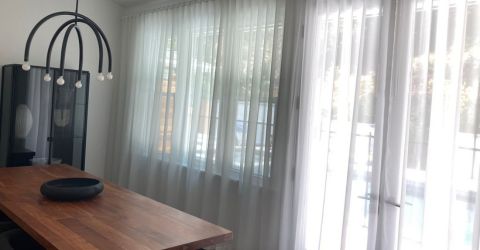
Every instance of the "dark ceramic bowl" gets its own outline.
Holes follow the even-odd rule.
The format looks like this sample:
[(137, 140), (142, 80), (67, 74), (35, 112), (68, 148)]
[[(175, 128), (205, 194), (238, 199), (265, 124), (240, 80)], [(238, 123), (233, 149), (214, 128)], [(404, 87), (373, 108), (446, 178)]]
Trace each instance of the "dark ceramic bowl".
[(88, 178), (66, 178), (62, 179), (58, 179), (52, 180), (47, 182), (42, 185), (40, 190), (43, 195), (48, 198), (52, 200), (61, 201), (75, 201), (89, 199), (95, 197), (103, 191), (104, 187), (103, 183), (99, 180)]

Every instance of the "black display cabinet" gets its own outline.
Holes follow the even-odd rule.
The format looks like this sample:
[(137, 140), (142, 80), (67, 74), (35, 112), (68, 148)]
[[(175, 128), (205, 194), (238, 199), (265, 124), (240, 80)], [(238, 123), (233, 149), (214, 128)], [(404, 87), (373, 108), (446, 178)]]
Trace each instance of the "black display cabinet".
[(89, 72), (82, 72), (82, 88), (76, 88), (74, 84), (77, 79), (77, 71), (71, 70), (65, 70), (65, 84), (61, 86), (54, 82), (60, 75), (60, 69), (53, 69), (49, 72), (53, 79), (48, 82), (44, 81), (45, 68), (32, 66), (30, 71), (24, 71), (20, 65), (5, 65), (2, 70), (0, 132), (0, 166), (21, 166), (64, 163), (84, 170), (85, 161), (86, 131), (88, 106)]

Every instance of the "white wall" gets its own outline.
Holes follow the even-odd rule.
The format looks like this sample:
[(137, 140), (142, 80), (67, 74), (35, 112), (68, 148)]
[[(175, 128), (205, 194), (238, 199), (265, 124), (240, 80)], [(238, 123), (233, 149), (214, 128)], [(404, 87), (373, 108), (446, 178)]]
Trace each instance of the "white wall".
[[(84, 39), (84, 70), (90, 71), (92, 75), (90, 81), (89, 108), (87, 134), (86, 171), (103, 178), (104, 172), (112, 96), (115, 80), (111, 81), (99, 82), (95, 79), (98, 65), (98, 46), (94, 35), (84, 26), (82, 32)], [(73, 11), (75, 7), (75, 0), (0, 0), (0, 65), (23, 62), (23, 54), (26, 40), (33, 26), (43, 17), (53, 12), (67, 10)], [(111, 44), (114, 64), (114, 74), (119, 75), (119, 67), (121, 20), (124, 10), (121, 6), (111, 0), (80, 0), (80, 13), (90, 17), (102, 28)], [(43, 26), (37, 33), (33, 41), (30, 54), (30, 61), (32, 65), (45, 65), (46, 52), (52, 35), (62, 22), (71, 18), (65, 17), (57, 17)], [(75, 34), (71, 36), (66, 59), (66, 68), (76, 69), (78, 65), (78, 45)], [(61, 35), (52, 54), (52, 66), (58, 67), (61, 42), (63, 35)]]

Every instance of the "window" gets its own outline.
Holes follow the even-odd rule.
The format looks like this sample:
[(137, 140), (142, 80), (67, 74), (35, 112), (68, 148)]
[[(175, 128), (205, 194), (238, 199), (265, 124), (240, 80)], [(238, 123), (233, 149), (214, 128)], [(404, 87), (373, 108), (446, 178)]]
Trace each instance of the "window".
[[(311, 193), (305, 194), (305, 235), (305, 248), (348, 249), (365, 249), (384, 244), (394, 247), (398, 240), (399, 249), (412, 250), (438, 249), (433, 246), (449, 245), (449, 249), (472, 249), (478, 239), (474, 229), (478, 227), (478, 179), (480, 166), (477, 142), (480, 118), (478, 118), (480, 66), (480, 10), (478, 1), (394, 1), (396, 20), (392, 31), (379, 7), (386, 1), (354, 1), (342, 4), (319, 1), (315, 7), (319, 8), (310, 32), (318, 36), (310, 37), (312, 45), (307, 57), (306, 67), (313, 67), (304, 76), (309, 93), (301, 97), (308, 100), (309, 117), (304, 118), (304, 128), (309, 130), (303, 150), (308, 151), (300, 162), (306, 169), (306, 187)], [(396, 52), (384, 56), (379, 48), (387, 45)], [(383, 58), (393, 65), (391, 69), (383, 68)], [(376, 84), (386, 78), (385, 91)], [(389, 31), (395, 34), (392, 42), (389, 36)], [(376, 117), (386, 111), (388, 116)]]
[[(226, 165), (231, 169), (232, 178), (238, 179), (246, 173), (251, 173), (260, 178), (269, 176), (274, 134), (275, 116), (278, 97), (283, 29), (283, 15), (273, 7), (275, 2), (267, 1), (254, 11), (246, 9), (234, 14), (229, 21), (233, 26), (223, 27), (220, 22), (221, 4), (216, 2), (202, 3), (200, 9), (193, 12), (194, 6), (187, 6), (181, 11), (172, 9), (158, 14), (146, 15), (148, 32), (142, 34), (148, 38), (144, 42), (145, 64), (150, 66), (146, 68), (143, 92), (145, 100), (136, 100), (151, 109), (153, 113), (149, 114), (138, 105), (138, 111), (143, 113), (149, 121), (142, 125), (146, 134), (151, 129), (149, 124), (155, 124), (157, 131), (146, 140), (152, 144), (144, 144), (146, 152), (150, 152), (150, 145), (155, 145), (155, 154), (161, 162), (205, 171), (208, 164), (220, 175)], [(162, 25), (171, 21), (176, 22), (173, 26)]]
[[(440, 112), (432, 107), (433, 89), (441, 84), (447, 87), (459, 88), (458, 103), (458, 126), (455, 136), (454, 166), (451, 174), (452, 178), (451, 221), (450, 225), (452, 229), (449, 240), (450, 249), (471, 249), (473, 236), (476, 195), (478, 188), (479, 165), (477, 140), (479, 131), (477, 119), (480, 60), (480, 34), (479, 30), (480, 8), (478, 1), (468, 1), (463, 16), (462, 3), (450, 4), (447, 15), (442, 16), (448, 20), (446, 30), (438, 30), (445, 28), (437, 26), (439, 17), (438, 1), (434, 1), (431, 12), (425, 10), (426, 6), (417, 5), (415, 34), (416, 38), (411, 86), (411, 105), (408, 147), (408, 163), (406, 173), (406, 202), (404, 216), (403, 242), (402, 249), (422, 249), (424, 234), (425, 223), (431, 223), (424, 217), (428, 205), (427, 188), (428, 171), (433, 171), (437, 166), (428, 165), (429, 157), (434, 157), (430, 148), (431, 112)], [(442, 41), (434, 40), (440, 31), (448, 34), (446, 44), (442, 45)], [(442, 60), (445, 55), (445, 68), (439, 68), (435, 64)], [(436, 50), (439, 46), (446, 46), (446, 53), (443, 55)], [(431, 14), (431, 27), (424, 27), (429, 18)], [(427, 45), (426, 39), (431, 39)], [(455, 99), (455, 94), (450, 97)]]

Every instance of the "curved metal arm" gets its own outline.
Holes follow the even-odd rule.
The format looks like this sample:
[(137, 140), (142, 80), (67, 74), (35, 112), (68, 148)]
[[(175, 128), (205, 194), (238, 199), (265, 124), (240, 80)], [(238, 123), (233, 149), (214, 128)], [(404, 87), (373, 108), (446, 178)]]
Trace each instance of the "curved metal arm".
[(82, 22), (90, 25), (94, 31), (99, 33), (107, 49), (108, 57), (109, 60), (108, 69), (110, 73), (112, 70), (112, 58), (111, 49), (108, 41), (104, 33), (98, 25), (89, 18), (83, 15), (73, 12), (64, 11), (60, 12), (53, 13), (45, 17), (38, 22), (34, 27), (28, 37), (26, 44), (24, 57), (24, 61), (28, 62), (29, 58), (29, 54), (31, 43), (35, 34), (42, 24), (52, 18), (57, 16), (68, 15), (76, 17), (81, 19), (77, 19), (77, 22)]
[(79, 65), (77, 79), (79, 81), (81, 80), (81, 76), (83, 68), (83, 40), (80, 28), (79, 29), (78, 25), (75, 25), (75, 29), (77, 34), (79, 46)]
[[(91, 27), (97, 39), (98, 44), (99, 48), (99, 72), (102, 72), (103, 66), (103, 47), (102, 40), (98, 32), (93, 28), (92, 24), (85, 20), (81, 19), (75, 20), (76, 19), (71, 19), (66, 22), (60, 26), (54, 34), (48, 48), (46, 64), (47, 70), (46, 72), (49, 73), (50, 69), (51, 55), (53, 48), (55, 42), (60, 33), (69, 25), (73, 24), (73, 26), (75, 22), (79, 22), (84, 23)], [(63, 66), (63, 63), (61, 63), (61, 66)], [(80, 52), (82, 52), (81, 54), (83, 55), (83, 51)], [(82, 45), (82, 50), (83, 50), (83, 46)], [(78, 35), (78, 30), (77, 33)], [(83, 63), (83, 58), (82, 61)]]
[[(82, 36), (81, 31), (77, 24), (78, 24), (78, 15), (76, 15), (75, 18), (75, 28), (77, 35), (79, 46), (79, 64), (77, 76), (77, 80), (80, 81), (81, 81), (81, 77), (83, 66), (83, 40)], [(79, 1), (77, 0), (76, 0), (76, 4), (75, 13), (78, 14), (79, 5)], [(98, 42), (98, 38), (97, 36), (97, 40)]]
[(64, 76), (64, 69), (65, 59), (65, 55), (67, 44), (71, 31), (76, 25), (75, 23), (73, 24), (71, 24), (67, 29), (64, 35), (63, 43), (62, 44), (61, 55), (60, 68), (61, 76)]
[(70, 25), (67, 29), (64, 36), (61, 53), (61, 76), (64, 76), (65, 53), (66, 52), (67, 44), (71, 31), (74, 27), (76, 29), (79, 45), (79, 67), (78, 71), (77, 80), (79, 81), (81, 80), (81, 76), (83, 64), (83, 41), (80, 29), (79, 28), (76, 23)]

